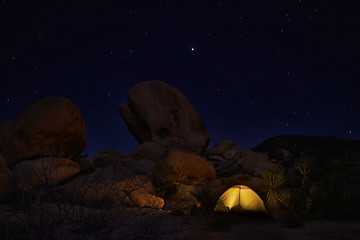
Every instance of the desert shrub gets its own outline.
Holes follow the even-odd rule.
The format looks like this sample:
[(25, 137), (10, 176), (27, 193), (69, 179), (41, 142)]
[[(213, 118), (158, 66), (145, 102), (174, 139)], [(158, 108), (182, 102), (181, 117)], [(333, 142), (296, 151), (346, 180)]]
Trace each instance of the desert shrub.
[(215, 189), (208, 185), (199, 185), (195, 186), (195, 191), (191, 193), (200, 203), (200, 207), (201, 213), (206, 214), (212, 214), (217, 203), (220, 193), (216, 192)]
[(293, 187), (285, 186), (286, 180), (280, 173), (273, 171), (268, 171), (265, 175), (264, 179), (266, 188), (266, 196), (268, 208), (274, 217), (280, 221), (282, 225), (286, 225), (288, 227), (296, 227), (301, 226), (302, 220), (307, 214), (310, 206), (311, 200), (309, 193), (309, 182), (308, 178), (311, 168), (303, 162), (296, 162), (294, 168), (302, 175), (301, 182), (300, 187)]
[(312, 219), (327, 219), (350, 220), (359, 219), (360, 198), (353, 186), (358, 186), (350, 181), (352, 166), (355, 164), (353, 158), (347, 155), (342, 157), (338, 156), (330, 161), (325, 165), (314, 165), (311, 167), (303, 162), (295, 162), (294, 168), (301, 177), (298, 179), (299, 183), (295, 185), (285, 193), (278, 193), (278, 200), (288, 211), (294, 213), (297, 217)]
[[(21, 203), (20, 201), (10, 207), (9, 211), (3, 212), (0, 221), (1, 225), (5, 227), (4, 235), (7, 237), (4, 239), (61, 239), (66, 233), (58, 231), (60, 226), (67, 221), (67, 214), (69, 214), (71, 210), (67, 205), (59, 203), (55, 204), (46, 204), (38, 202), (32, 202), (32, 199), (21, 199)], [(24, 194), (23, 198), (32, 198), (33, 196)], [(7, 218), (3, 216), (7, 214)]]

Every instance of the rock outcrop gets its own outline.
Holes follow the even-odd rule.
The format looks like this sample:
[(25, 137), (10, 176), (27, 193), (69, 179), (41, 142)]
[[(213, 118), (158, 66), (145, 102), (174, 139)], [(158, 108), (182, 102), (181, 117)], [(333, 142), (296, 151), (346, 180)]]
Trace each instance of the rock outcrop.
[(280, 163), (275, 163), (268, 159), (268, 158), (267, 154), (256, 152), (254, 152), (250, 150), (245, 150), (241, 151), (241, 157), (239, 160), (237, 164), (241, 165), (242, 169), (251, 174), (254, 176), (259, 176), (264, 177), (265, 173), (270, 170), (276, 171), (278, 172), (282, 172), (283, 168)]
[(183, 94), (178, 90), (161, 81), (151, 81), (140, 83), (129, 90), (128, 95), (129, 104), (119, 104), (118, 109), (130, 132), (139, 143), (150, 142), (154, 142), (166, 148), (173, 150), (182, 150), (200, 155), (205, 156), (209, 145), (210, 139), (209, 134), (200, 116), (193, 106)]
[(276, 160), (270, 160), (266, 154), (258, 152), (254, 152), (250, 150), (246, 150), (240, 151), (235, 143), (229, 140), (220, 140), (214, 147), (207, 155), (207, 160), (215, 166), (216, 172), (218, 177), (228, 177), (233, 175), (242, 174), (249, 174), (253, 176), (263, 177), (266, 171), (272, 170), (282, 172), (283, 168)]
[(82, 152), (86, 146), (86, 129), (83, 117), (77, 106), (67, 99), (58, 97), (49, 97), (38, 101), (29, 106), (18, 118), (0, 125), (0, 152), (6, 160), (9, 167), (11, 168), (17, 163), (23, 160), (39, 158), (40, 157), (61, 157), (70, 158)]
[(236, 174), (236, 172), (234, 172), (234, 166), (239, 159), (240, 157), (240, 151), (237, 146), (233, 141), (227, 140), (220, 140), (214, 147), (207, 155), (207, 159), (215, 168), (218, 176), (227, 176), (232, 174)]
[(72, 177), (77, 175), (80, 171), (80, 166), (72, 160), (64, 158), (48, 157), (34, 160), (24, 161), (16, 165), (13, 169), (14, 174), (14, 178), (18, 188), (19, 189), (29, 192), (35, 192), (40, 190), (44, 186), (52, 187), (57, 185)]
[[(226, 161), (230, 160), (236, 156), (239, 152), (238, 146), (233, 141), (229, 140), (220, 140), (208, 154), (208, 159), (210, 159)], [(223, 159), (219, 159), (220, 156)]]
[(0, 153), (0, 202), (6, 200), (15, 190), (14, 182), (13, 178), (13, 174), (11, 170), (9, 168), (8, 170), (7, 164), (5, 160)]
[(118, 151), (114, 150), (103, 150), (88, 158), (94, 168), (106, 168), (119, 170), (123, 171), (128, 168), (130, 168), (133, 164), (130, 157), (128, 155)]
[(131, 158), (132, 159), (136, 161), (139, 160), (145, 160), (143, 159), (151, 160), (155, 162), (158, 162), (162, 157), (165, 151), (165, 148), (160, 146), (159, 144), (152, 142), (145, 142), (132, 151), (129, 155)]
[(7, 168), (3, 168), (5, 169), (0, 169), (0, 202), (8, 199), (15, 190), (15, 187), (13, 177), (13, 173)]
[(145, 142), (132, 151), (129, 155), (130, 156), (135, 167), (134, 168), (136, 172), (147, 175), (148, 176), (152, 176), (154, 167), (156, 163), (158, 163), (164, 158), (167, 156), (168, 152), (165, 148), (161, 147), (159, 144), (152, 142)]
[(174, 184), (174, 192), (168, 198), (166, 202), (166, 209), (173, 212), (180, 213), (184, 215), (190, 215), (192, 210), (194, 206), (199, 208), (200, 204), (200, 203), (198, 199), (193, 195), (196, 191), (196, 187), (193, 185), (180, 184), (176, 184), (175, 186)]
[(71, 201), (75, 201), (86, 206), (97, 206), (116, 207), (122, 205), (156, 208), (161, 209), (164, 205), (164, 200), (156, 196), (154, 187), (150, 179), (145, 176), (140, 175), (130, 176), (125, 176), (117, 170), (101, 168), (97, 168), (93, 173), (78, 177), (74, 180), (62, 186), (56, 188), (57, 192)]
[(158, 178), (163, 182), (175, 182), (187, 184), (198, 184), (205, 183), (214, 178), (216, 173), (214, 167), (208, 162), (199, 156), (179, 151), (172, 151), (166, 159), (156, 165), (154, 169), (154, 175)]

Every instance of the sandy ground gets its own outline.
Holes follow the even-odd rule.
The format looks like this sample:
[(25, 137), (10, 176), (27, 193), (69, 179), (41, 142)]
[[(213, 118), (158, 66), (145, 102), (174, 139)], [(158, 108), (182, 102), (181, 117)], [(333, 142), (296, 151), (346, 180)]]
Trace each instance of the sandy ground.
[(204, 239), (208, 240), (215, 239), (228, 240), (232, 239), (251, 240), (260, 240), (264, 239), (271, 240), (360, 240), (360, 222), (350, 222), (328, 221), (312, 221), (304, 223), (304, 226), (300, 228), (286, 228), (274, 222), (262, 222), (240, 223), (232, 225), (229, 231), (216, 232), (214, 231), (204, 231), (203, 234)]

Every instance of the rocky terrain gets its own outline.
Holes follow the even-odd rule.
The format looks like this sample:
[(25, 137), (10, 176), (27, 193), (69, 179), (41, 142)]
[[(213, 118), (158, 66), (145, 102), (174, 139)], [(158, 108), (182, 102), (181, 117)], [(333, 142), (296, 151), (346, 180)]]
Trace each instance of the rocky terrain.
[[(264, 201), (270, 215), (285, 220), (291, 212), (297, 220), (316, 217), (312, 212), (317, 203), (315, 198), (300, 211), (288, 198), (282, 197), (285, 189), (304, 189), (305, 195), (313, 187), (321, 188), (320, 173), (327, 170), (327, 177), (342, 195), (336, 201), (346, 196), (351, 206), (350, 211), (355, 207), (360, 183), (358, 175), (359, 163), (360, 141), (353, 141), (328, 138), (297, 136), (282, 136), (267, 140), (253, 149), (241, 150), (232, 140), (220, 140), (213, 149), (209, 148), (210, 136), (201, 118), (193, 106), (180, 91), (160, 81), (149, 81), (134, 86), (128, 93), (129, 104), (120, 104), (117, 109), (134, 137), (140, 145), (129, 154), (122, 153), (114, 149), (103, 150), (91, 156), (81, 155), (86, 146), (86, 125), (79, 108), (68, 99), (57, 97), (46, 98), (33, 103), (18, 118), (0, 125), (0, 200), (1, 204), (0, 227), (6, 239), (61, 239), (65, 237), (77, 239), (107, 238), (116, 239), (181, 239), (187, 234), (194, 239), (200, 236), (199, 217), (213, 215), (212, 210), (217, 199), (225, 190), (234, 185), (243, 184), (255, 190)], [(269, 188), (269, 173), (287, 179), (287, 184), (278, 189)], [(300, 163), (310, 165), (311, 174), (299, 174), (293, 164)], [(344, 166), (341, 173), (328, 170), (330, 164)], [(318, 217), (326, 218), (321, 207), (314, 210)], [(275, 197), (275, 205), (270, 205), (269, 190)]]

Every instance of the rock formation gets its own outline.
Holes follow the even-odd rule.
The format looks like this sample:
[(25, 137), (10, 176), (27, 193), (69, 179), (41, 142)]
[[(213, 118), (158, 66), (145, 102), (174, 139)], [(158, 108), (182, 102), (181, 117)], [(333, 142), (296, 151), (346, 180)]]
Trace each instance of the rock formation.
[(0, 202), (7, 199), (14, 191), (15, 189), (13, 178), (13, 174), (8, 168), (6, 162), (3, 158), (1, 154), (0, 155)]
[(144, 174), (151, 177), (153, 175), (153, 171), (155, 164), (162, 160), (161, 159), (165, 158), (168, 153), (165, 148), (161, 147), (159, 144), (152, 142), (145, 142), (132, 151), (129, 155), (131, 158), (135, 166), (135, 168), (134, 168), (136, 172)]
[(270, 170), (280, 172), (282, 172), (283, 168), (280, 163), (273, 162), (269, 160), (267, 154), (252, 151), (247, 149), (248, 150), (245, 150), (241, 151), (241, 156), (242, 156), (236, 164), (240, 164), (245, 171), (252, 174), (254, 176), (259, 176), (264, 177), (265, 173)]
[(92, 207), (97, 206), (104, 207), (119, 207), (122, 205), (146, 207), (161, 209), (164, 205), (164, 200), (156, 196), (154, 187), (151, 180), (145, 176), (140, 175), (130, 176), (124, 176), (121, 171), (113, 169), (98, 168), (93, 172), (84, 176), (80, 176), (65, 185), (60, 186), (56, 188), (56, 191), (67, 199), (73, 201), (74, 200), (83, 205)]
[(88, 158), (91, 163), (93, 168), (106, 168), (120, 170), (124, 171), (126, 169), (132, 166), (133, 164), (130, 157), (127, 155), (121, 152), (114, 150), (103, 150)]
[(215, 170), (213, 166), (208, 162), (199, 156), (183, 152), (177, 151), (172, 151), (165, 160), (159, 163), (155, 167), (154, 172), (154, 176), (161, 179), (162, 182), (175, 182), (189, 184), (201, 184), (207, 182), (215, 177)]
[(38, 101), (29, 106), (18, 118), (0, 125), (0, 152), (6, 160), (9, 167), (11, 168), (17, 163), (23, 160), (32, 159), (42, 157), (61, 157), (70, 158), (82, 152), (86, 146), (86, 129), (83, 117), (77, 106), (67, 99), (58, 97), (49, 97)]
[(153, 142), (146, 142), (142, 144), (135, 149), (129, 154), (132, 159), (136, 161), (139, 160), (147, 159), (156, 162), (160, 159), (161, 159), (164, 153), (165, 149), (158, 144)]
[(14, 174), (15, 181), (17, 185), (18, 189), (29, 192), (36, 192), (40, 190), (43, 186), (50, 187), (55, 186), (72, 177), (76, 175), (80, 172), (80, 166), (72, 160), (64, 158), (48, 157), (44, 158), (40, 158), (40, 159), (24, 161), (16, 165), (13, 170)]
[(200, 155), (205, 156), (207, 150), (209, 145), (210, 138), (205, 126), (201, 118), (193, 106), (183, 94), (178, 90), (160, 81), (150, 81), (148, 82), (140, 83), (129, 90), (128, 95), (129, 104), (119, 104), (118, 109), (130, 132), (140, 144), (147, 142), (154, 142), (166, 148), (173, 150), (182, 150)]

